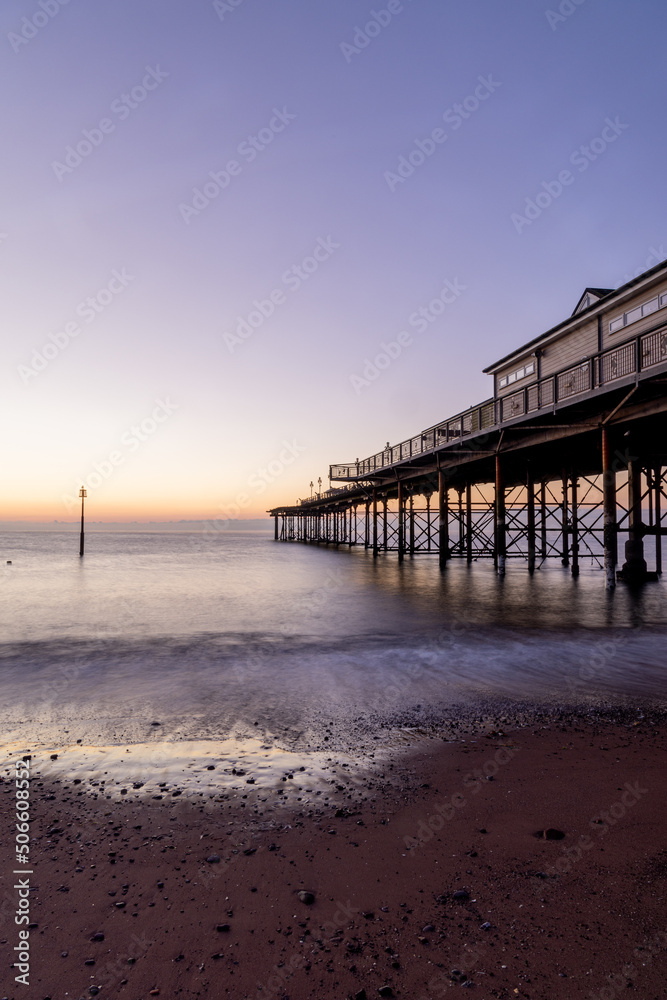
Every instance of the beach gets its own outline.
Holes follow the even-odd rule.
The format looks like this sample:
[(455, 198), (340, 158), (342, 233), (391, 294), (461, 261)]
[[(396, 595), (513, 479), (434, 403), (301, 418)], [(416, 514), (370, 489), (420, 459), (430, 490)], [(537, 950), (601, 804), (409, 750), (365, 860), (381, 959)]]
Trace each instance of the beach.
[[(479, 998), (607, 998), (632, 992), (645, 1000), (661, 998), (667, 961), (667, 929), (664, 904), (667, 855), (656, 832), (662, 828), (667, 777), (664, 766), (665, 732), (659, 714), (653, 717), (547, 719), (511, 730), (476, 731), (453, 739), (421, 734), (410, 747), (381, 754), (381, 761), (352, 774), (349, 762), (331, 759), (321, 781), (299, 791), (300, 771), (275, 772), (258, 790), (243, 773), (218, 783), (212, 770), (205, 794), (174, 770), (158, 796), (111, 780), (105, 791), (98, 778), (71, 779), (48, 754), (34, 754), (30, 762), (33, 814), (30, 889), (31, 995), (43, 997), (125, 996), (138, 1000), (151, 996), (262, 998), (396, 997), (437, 998), (463, 986)], [(12, 822), (11, 768), (3, 767), (3, 857)], [(5, 878), (1, 943), (12, 947), (17, 934)], [(13, 999), (27, 994), (13, 983), (2, 994)]]

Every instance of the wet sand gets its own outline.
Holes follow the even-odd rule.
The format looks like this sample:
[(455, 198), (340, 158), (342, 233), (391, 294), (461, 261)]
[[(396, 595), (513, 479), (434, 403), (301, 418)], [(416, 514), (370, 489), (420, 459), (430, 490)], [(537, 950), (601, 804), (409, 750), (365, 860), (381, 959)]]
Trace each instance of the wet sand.
[(485, 731), (447, 740), (416, 738), (413, 747), (378, 750), (374, 759), (334, 753), (300, 758), (270, 753), (272, 766), (260, 774), (261, 745), (246, 748), (245, 766), (232, 765), (228, 746), (184, 747), (134, 776), (117, 761), (142, 751), (134, 746), (105, 749), (63, 746), (54, 762), (43, 748), (17, 747), (3, 759), (0, 933), (6, 970), (20, 929), (14, 923), (13, 783), (8, 780), (18, 751), (32, 749), (30, 989), (3, 975), (3, 997), (153, 996), (295, 999), (391, 996), (421, 1000), (468, 988), (477, 998), (605, 998), (635, 994), (644, 1000), (663, 998), (667, 973), (666, 849), (663, 835), (667, 775), (665, 726), (658, 717), (609, 722), (586, 718)]

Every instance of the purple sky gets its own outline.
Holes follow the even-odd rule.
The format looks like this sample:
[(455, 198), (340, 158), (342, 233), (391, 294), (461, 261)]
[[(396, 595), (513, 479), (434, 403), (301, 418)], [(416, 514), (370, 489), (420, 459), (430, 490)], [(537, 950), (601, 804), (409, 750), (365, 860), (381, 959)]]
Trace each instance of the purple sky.
[[(3, 436), (3, 500), (0, 517), (69, 518), (76, 512), (69, 499), (86, 480), (91, 518), (256, 516), (269, 505), (309, 494), (309, 481), (326, 477), (329, 463), (362, 457), (489, 396), (492, 384), (480, 369), (569, 315), (585, 285), (613, 287), (667, 255), (664, 209), (665, 4), (593, 0), (499, 4), (497, 0), (281, 1), (68, 0), (4, 1), (0, 10), (4, 107), (0, 247), (4, 324), (0, 390)], [(525, 201), (547, 190), (557, 196), (528, 224)], [(377, 376), (366, 365), (385, 343), (396, 356)], [(555, 181), (564, 169), (573, 179), (559, 191)]]

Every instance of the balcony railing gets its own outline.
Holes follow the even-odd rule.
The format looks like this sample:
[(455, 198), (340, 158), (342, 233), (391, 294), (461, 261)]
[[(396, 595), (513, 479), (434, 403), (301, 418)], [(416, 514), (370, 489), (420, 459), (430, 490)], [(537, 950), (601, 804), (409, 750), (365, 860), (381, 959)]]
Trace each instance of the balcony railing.
[(330, 466), (330, 476), (332, 480), (364, 477), (421, 454), (432, 451), (470, 435), (532, 413), (548, 409), (553, 410), (571, 397), (598, 390), (602, 392), (618, 380), (633, 375), (637, 376), (657, 365), (667, 363), (667, 325), (659, 329), (633, 338), (613, 348), (597, 353), (575, 365), (531, 384), (510, 395), (485, 401), (399, 444), (387, 448), (359, 462)]

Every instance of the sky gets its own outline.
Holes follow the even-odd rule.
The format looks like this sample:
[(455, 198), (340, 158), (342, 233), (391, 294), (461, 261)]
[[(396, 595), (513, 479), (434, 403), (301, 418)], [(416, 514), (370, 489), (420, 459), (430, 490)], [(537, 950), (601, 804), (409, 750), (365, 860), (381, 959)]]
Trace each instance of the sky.
[(0, 520), (74, 520), (81, 483), (88, 488), (87, 511), (94, 521), (252, 518), (328, 484), (328, 465), (364, 457), (484, 399), (493, 391), (481, 369), (570, 315), (585, 286), (616, 287), (667, 256), (664, 184), (667, 7), (657, 0), (519, 0), (501, 5), (495, 0), (179, 0), (2, 0), (0, 21), (3, 150), (0, 195), (0, 272), (2, 311)]

